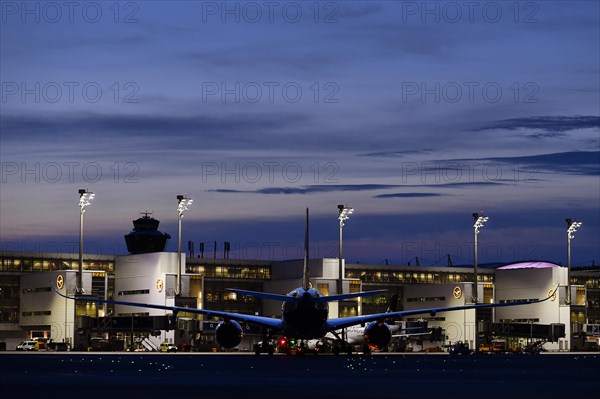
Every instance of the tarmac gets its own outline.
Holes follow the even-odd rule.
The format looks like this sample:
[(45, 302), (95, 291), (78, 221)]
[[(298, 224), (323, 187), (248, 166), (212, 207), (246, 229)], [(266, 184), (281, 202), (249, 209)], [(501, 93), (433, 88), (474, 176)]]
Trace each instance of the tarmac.
[(598, 391), (598, 372), (600, 368), (600, 353), (547, 353), (535, 355), (483, 355), (453, 356), (445, 354), (386, 354), (339, 356), (327, 354), (290, 356), (278, 354), (272, 356), (243, 353), (169, 353), (111, 352), (40, 352), (34, 353), (0, 352), (0, 387), (3, 398), (77, 397), (82, 398), (166, 398), (170, 396), (197, 398), (305, 398), (402, 398), (410, 396), (448, 398), (547, 398), (559, 395), (596, 395)]

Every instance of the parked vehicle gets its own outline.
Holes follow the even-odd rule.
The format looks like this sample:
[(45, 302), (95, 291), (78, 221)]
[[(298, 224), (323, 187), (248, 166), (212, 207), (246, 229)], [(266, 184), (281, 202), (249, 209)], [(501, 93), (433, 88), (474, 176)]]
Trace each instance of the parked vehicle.
[(47, 350), (50, 351), (70, 351), (70, 345), (66, 342), (56, 342), (52, 341), (47, 343)]
[(462, 341), (458, 341), (453, 345), (449, 347), (449, 353), (452, 355), (470, 355), (474, 352), (470, 349), (468, 344)]
[(162, 342), (164, 343), (161, 343), (159, 348), (160, 352), (177, 352), (178, 347), (174, 344), (166, 342)]
[(16, 348), (17, 351), (35, 351), (39, 349), (38, 341), (28, 340), (29, 341), (24, 341), (19, 344)]

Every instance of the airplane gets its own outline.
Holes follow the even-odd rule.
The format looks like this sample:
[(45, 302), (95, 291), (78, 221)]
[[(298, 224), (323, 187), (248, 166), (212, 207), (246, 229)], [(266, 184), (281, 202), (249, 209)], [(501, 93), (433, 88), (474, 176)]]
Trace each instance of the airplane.
[[(393, 336), (392, 330), (385, 320), (390, 319), (400, 319), (406, 316), (429, 314), (433, 316), (440, 312), (455, 311), (482, 308), (529, 305), (546, 301), (552, 297), (558, 287), (546, 298), (530, 301), (489, 304), (476, 304), (460, 306), (439, 307), (379, 313), (352, 317), (329, 318), (328, 305), (331, 302), (360, 297), (371, 296), (386, 292), (386, 290), (377, 290), (345, 294), (326, 296), (312, 286), (309, 280), (308, 259), (309, 211), (306, 207), (306, 217), (304, 251), (304, 261), (302, 286), (294, 289), (286, 295), (229, 288), (228, 290), (241, 295), (249, 295), (264, 299), (282, 301), (282, 318), (277, 318), (214, 310), (122, 301), (87, 297), (73, 297), (63, 294), (53, 286), (55, 292), (62, 297), (72, 300), (130, 306), (171, 311), (175, 315), (179, 312), (191, 313), (221, 318), (215, 330), (216, 340), (224, 349), (230, 349), (240, 345), (243, 335), (243, 330), (239, 322), (249, 323), (263, 328), (262, 352), (273, 353), (273, 348), (268, 343), (273, 334), (302, 340), (321, 339), (328, 333), (358, 325), (365, 326), (363, 335), (367, 344), (373, 349), (381, 349), (387, 347)], [(352, 352), (347, 345), (348, 354)]]
[[(349, 345), (351, 347), (361, 346), (363, 351), (367, 353), (373, 350), (387, 349), (387, 345), (383, 347), (369, 343), (368, 336), (367, 326), (355, 325), (345, 329), (345, 331), (339, 330), (326, 333), (322, 340), (331, 344), (332, 346), (332, 351), (337, 354), (345, 349), (348, 350), (345, 344)], [(392, 339), (396, 338), (421, 337), (430, 336), (433, 331), (425, 331), (421, 328), (414, 328), (421, 331), (419, 332), (402, 332), (404, 329), (401, 324), (392, 324), (386, 323), (390, 331)]]
[[(373, 348), (369, 346), (365, 337), (365, 325), (354, 325), (342, 330), (338, 330), (326, 333), (322, 340), (331, 345), (334, 353), (338, 353), (344, 349), (344, 343), (353, 347), (362, 346), (363, 352), (367, 353), (374, 349), (386, 349), (384, 348)], [(432, 331), (427, 329), (427, 321), (419, 322), (422, 325), (418, 327), (406, 327), (403, 322), (395, 321), (390, 319), (387, 323), (393, 338), (423, 337), (431, 335)], [(390, 304), (386, 312), (390, 313), (397, 311), (398, 294), (394, 294), (390, 299)]]
[[(336, 354), (349, 351), (353, 348), (359, 348), (365, 353), (371, 352), (371, 347), (366, 343), (365, 336), (365, 325), (355, 325), (344, 329), (328, 332), (320, 339), (297, 340), (282, 336), (277, 341), (277, 351), (285, 353), (318, 353), (330, 351)], [(387, 322), (392, 334), (392, 339), (410, 338), (431, 336), (433, 331), (427, 328), (427, 321), (419, 322), (421, 326), (417, 327), (405, 327), (404, 322), (391, 320)], [(393, 296), (397, 298), (397, 293)]]

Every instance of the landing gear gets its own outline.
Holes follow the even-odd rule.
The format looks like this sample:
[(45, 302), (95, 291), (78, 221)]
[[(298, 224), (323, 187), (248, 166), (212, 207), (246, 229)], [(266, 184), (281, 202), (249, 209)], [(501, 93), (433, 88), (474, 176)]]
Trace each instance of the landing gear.
[(256, 355), (260, 355), (261, 353), (265, 353), (269, 355), (273, 355), (274, 353), (274, 346), (268, 342), (262, 342), (258, 343), (254, 345), (254, 351)]
[(352, 346), (347, 342), (346, 337), (346, 330), (342, 328), (342, 334), (341, 338), (336, 332), (332, 332), (338, 340), (333, 344), (332, 351), (334, 355), (338, 355), (341, 353), (345, 353), (349, 355), (349, 356), (352, 355)]
[(352, 355), (352, 346), (346, 342), (341, 340), (337, 340), (333, 345), (332, 351), (334, 355), (338, 355), (342, 353), (346, 353), (348, 355)]
[(366, 343), (364, 344), (363, 345), (363, 353), (366, 355), (370, 355), (371, 353), (371, 349)]
[(254, 345), (254, 349), (255, 355), (259, 355), (262, 353), (266, 353), (269, 355), (273, 355), (275, 350), (273, 345), (271, 341), (272, 336), (271, 331), (267, 329), (263, 329), (262, 334), (262, 341)]

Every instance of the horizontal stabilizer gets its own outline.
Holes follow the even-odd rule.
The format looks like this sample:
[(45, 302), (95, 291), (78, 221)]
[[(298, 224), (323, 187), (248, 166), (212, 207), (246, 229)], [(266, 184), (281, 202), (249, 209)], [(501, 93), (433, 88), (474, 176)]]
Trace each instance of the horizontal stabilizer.
[(379, 294), (388, 291), (384, 289), (385, 290), (377, 290), (361, 292), (345, 294), (328, 296), (324, 296), (315, 298), (315, 303), (321, 303), (330, 302), (349, 299), (360, 297), (371, 296)]
[(249, 295), (255, 297), (269, 299), (286, 302), (298, 302), (301, 298), (284, 295), (269, 293), (253, 291), (230, 288), (227, 288), (228, 291), (234, 292), (240, 295)]

